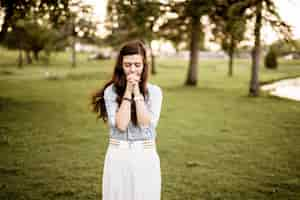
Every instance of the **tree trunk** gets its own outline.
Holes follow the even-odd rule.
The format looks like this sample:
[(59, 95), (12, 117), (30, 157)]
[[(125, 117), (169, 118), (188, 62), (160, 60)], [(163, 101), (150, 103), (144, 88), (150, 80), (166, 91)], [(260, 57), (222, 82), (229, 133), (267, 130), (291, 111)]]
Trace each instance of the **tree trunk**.
[(151, 74), (153, 74), (153, 75), (157, 73), (156, 69), (155, 60), (155, 56), (153, 52), (153, 50), (150, 42), (150, 46), (151, 60)]
[(33, 51), (34, 55), (34, 58), (37, 62), (39, 59), (39, 51), (35, 50)]
[(32, 59), (30, 53), (31, 52), (27, 50), (25, 51), (26, 55), (26, 63), (28, 64), (32, 64)]
[(46, 58), (45, 63), (46, 61), (46, 67), (48, 67), (50, 62), (50, 54), (51, 56), (50, 51), (46, 51), (45, 54), (46, 54)]
[(255, 45), (253, 49), (252, 56), (252, 65), (251, 76), (249, 92), (249, 96), (258, 96), (259, 94), (259, 72), (260, 52), (260, 32), (262, 24), (262, 3), (260, 0), (259, 2), (256, 6), (256, 17), (254, 35), (255, 33)]
[(23, 49), (19, 48), (18, 62), (18, 68), (23, 68), (23, 55), (22, 50)]
[(72, 16), (71, 21), (72, 25), (71, 29), (72, 39), (72, 45), (71, 43), (72, 51), (71, 62), (72, 68), (75, 68), (77, 64), (76, 61), (76, 37), (77, 35), (75, 29), (75, 18), (76, 17)]
[(77, 63), (76, 62), (76, 50), (75, 46), (76, 44), (76, 40), (75, 36), (73, 36), (72, 47), (72, 67), (75, 68)]
[(197, 16), (192, 18), (191, 40), (190, 45), (190, 59), (187, 77), (185, 83), (185, 85), (197, 85), (198, 63), (198, 52), (199, 48), (200, 32), (200, 16)]
[(233, 39), (231, 38), (229, 50), (229, 65), (228, 76), (231, 77), (233, 76), (233, 67), (234, 51), (234, 46)]

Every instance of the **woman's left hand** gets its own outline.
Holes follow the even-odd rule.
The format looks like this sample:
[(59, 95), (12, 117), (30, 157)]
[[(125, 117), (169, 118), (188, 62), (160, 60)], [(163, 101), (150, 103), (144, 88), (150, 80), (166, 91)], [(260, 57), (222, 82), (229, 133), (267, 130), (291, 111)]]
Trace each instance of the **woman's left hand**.
[(140, 87), (139, 89), (140, 76), (137, 75), (136, 78), (136, 84), (134, 86), (133, 92), (135, 96), (141, 95), (140, 94)]

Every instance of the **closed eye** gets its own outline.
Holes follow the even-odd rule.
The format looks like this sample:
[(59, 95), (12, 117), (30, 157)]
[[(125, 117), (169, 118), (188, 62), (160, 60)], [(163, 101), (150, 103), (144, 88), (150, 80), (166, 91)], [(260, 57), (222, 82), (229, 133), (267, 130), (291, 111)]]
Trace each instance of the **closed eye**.
[(131, 66), (132, 64), (136, 65), (134, 66), (138, 68), (142, 66), (142, 63), (137, 62), (135, 63), (124, 63), (124, 66), (127, 68)]
[(124, 63), (124, 65), (126, 68), (130, 67), (131, 64), (129, 63)]
[(141, 63), (135, 63), (136, 68), (137, 67), (140, 67), (141, 65)]

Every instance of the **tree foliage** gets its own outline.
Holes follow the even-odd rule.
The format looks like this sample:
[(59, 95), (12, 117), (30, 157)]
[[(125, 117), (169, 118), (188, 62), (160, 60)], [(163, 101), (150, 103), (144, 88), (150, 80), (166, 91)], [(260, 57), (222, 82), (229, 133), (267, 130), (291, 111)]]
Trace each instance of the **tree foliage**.
[(23, 50), (26, 52), (28, 60), (30, 61), (31, 53), (33, 53), (35, 59), (38, 60), (40, 51), (44, 50), (48, 56), (51, 51), (61, 50), (68, 46), (72, 45), (72, 38), (76, 38), (81, 41), (88, 42), (92, 42), (95, 40), (97, 27), (97, 21), (94, 20), (91, 6), (84, 4), (81, 0), (57, 1), (30, 1), (29, 5), (26, 4), (27, 7), (23, 7), (21, 1), (15, 1), (7, 2), (3, 0), (6, 7), (18, 7), (19, 9), (15, 10), (11, 19), (15, 19), (8, 22), (9, 28), (1, 43), (9, 48)]
[(106, 27), (111, 33), (107, 39), (107, 43), (111, 44), (111, 45), (116, 47), (125, 42), (129, 40), (138, 38), (143, 40), (146, 42), (150, 42), (157, 37), (157, 30), (155, 30), (155, 26), (157, 21), (161, 15), (160, 7), (162, 4), (158, 1), (151, 1), (147, 0), (143, 1), (135, 0), (130, 1), (126, 0), (108, 0), (108, 9), (106, 21)]
[(239, 43), (244, 40), (244, 36), (246, 29), (246, 23), (245, 10), (243, 7), (243, 1), (224, 0), (224, 1), (217, 2), (216, 11), (210, 16), (215, 25), (212, 31), (215, 37), (215, 41), (218, 41), (221, 45), (222, 49), (229, 55), (229, 68), (228, 75), (231, 76), (233, 75), (233, 58)]

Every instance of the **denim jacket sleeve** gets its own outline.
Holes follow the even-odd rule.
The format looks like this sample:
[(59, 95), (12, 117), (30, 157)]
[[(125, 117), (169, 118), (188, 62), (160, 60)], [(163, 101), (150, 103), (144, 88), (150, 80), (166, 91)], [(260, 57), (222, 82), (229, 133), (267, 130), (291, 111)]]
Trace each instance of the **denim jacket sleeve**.
[(105, 105), (108, 117), (108, 123), (111, 128), (115, 128), (116, 126), (116, 121), (115, 119), (116, 113), (118, 109), (118, 104), (116, 100), (117, 96), (112, 90), (111, 84), (110, 86), (109, 86), (105, 89), (104, 94)]
[(160, 116), (162, 103), (163, 98), (163, 94), (161, 88), (156, 85), (155, 85), (149, 90), (150, 94), (149, 98), (150, 96), (149, 102), (147, 107), (150, 114), (150, 127), (155, 128), (157, 127)]

